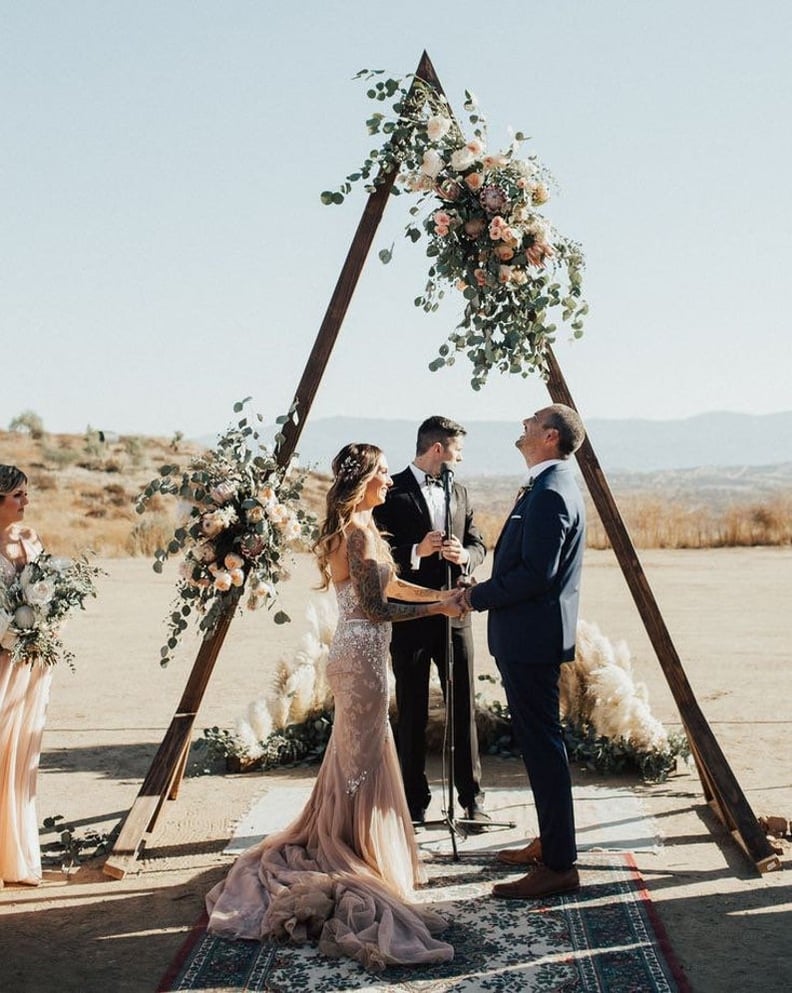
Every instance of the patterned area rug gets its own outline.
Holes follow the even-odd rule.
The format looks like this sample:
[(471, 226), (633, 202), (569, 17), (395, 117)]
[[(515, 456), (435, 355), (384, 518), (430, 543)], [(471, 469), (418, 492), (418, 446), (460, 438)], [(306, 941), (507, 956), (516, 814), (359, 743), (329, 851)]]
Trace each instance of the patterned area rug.
[(199, 990), (205, 993), (242, 993), (246, 991), (337, 993), (341, 991), (424, 993), (515, 991), (538, 993), (684, 993), (689, 989), (672, 957), (666, 940), (630, 855), (585, 853), (578, 864), (582, 883), (580, 892), (535, 902), (496, 900), (489, 895), (493, 880), (512, 877), (513, 873), (493, 867), (491, 857), (479, 855), (465, 856), (459, 861), (437, 856), (429, 867), (430, 883), (420, 894), (451, 922), (443, 937), (456, 948), (453, 962), (427, 967), (397, 967), (372, 975), (352, 961), (323, 958), (313, 947), (226, 940), (207, 935), (201, 921), (159, 987), (159, 991)]

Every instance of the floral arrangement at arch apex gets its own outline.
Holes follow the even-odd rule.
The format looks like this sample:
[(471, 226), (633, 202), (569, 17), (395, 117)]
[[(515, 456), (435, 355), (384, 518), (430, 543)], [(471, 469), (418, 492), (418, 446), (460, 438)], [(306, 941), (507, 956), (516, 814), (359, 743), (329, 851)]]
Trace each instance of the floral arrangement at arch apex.
[[(420, 198), (410, 209), (411, 219), (404, 234), (414, 243), (427, 236), (426, 254), (431, 259), (425, 291), (414, 302), (426, 312), (435, 312), (448, 286), (461, 291), (465, 301), (463, 316), (429, 367), (434, 370), (454, 363), (456, 353), (465, 351), (473, 367), (471, 386), (480, 390), (492, 368), (522, 375), (545, 372), (547, 347), (553, 342), (557, 328), (550, 318), (550, 310), (561, 308), (561, 320), (570, 322), (573, 337), (580, 338), (588, 305), (582, 298), (583, 253), (579, 245), (560, 235), (538, 209), (548, 201), (554, 180), (535, 155), (517, 157), (526, 136), (518, 131), (505, 151), (487, 151), (487, 124), (472, 94), (466, 90), (464, 107), (474, 132), (468, 141), (452, 114), (445, 96), (417, 76), (411, 76), (409, 89), (403, 79), (377, 79), (366, 92), (371, 99), (392, 104), (390, 114), (374, 113), (366, 122), (370, 135), (383, 135), (383, 146), (371, 151), (358, 171), (351, 173), (337, 191), (326, 191), (320, 196), (324, 204), (340, 204), (359, 180), (370, 193), (395, 171), (394, 195), (406, 191)], [(361, 70), (356, 77), (371, 81), (384, 74), (379, 70)], [(383, 262), (391, 261), (392, 248), (378, 253)]]
[[(212, 631), (222, 612), (236, 607), (247, 587), (246, 607), (251, 610), (266, 606), (275, 610), (273, 620), (280, 625), (291, 620), (278, 606), (277, 586), (285, 574), (285, 558), (291, 547), (315, 537), (315, 518), (301, 506), (300, 499), (307, 473), (291, 463), (281, 467), (276, 451), (284, 436), (276, 434), (274, 451), (261, 444), (260, 434), (245, 416), (218, 438), (217, 446), (193, 458), (185, 471), (176, 465), (162, 465), (159, 476), (148, 484), (137, 500), (136, 511), (143, 513), (156, 493), (177, 496), (181, 520), (166, 548), (157, 549), (153, 569), (160, 574), (167, 558), (183, 552), (175, 601), (167, 620), (169, 636), (159, 655), (162, 667), (169, 663), (193, 612), (201, 616), (197, 627), (206, 634)], [(242, 411), (249, 398), (234, 405), (236, 414)], [(276, 420), (281, 425), (293, 415), (293, 410)]]

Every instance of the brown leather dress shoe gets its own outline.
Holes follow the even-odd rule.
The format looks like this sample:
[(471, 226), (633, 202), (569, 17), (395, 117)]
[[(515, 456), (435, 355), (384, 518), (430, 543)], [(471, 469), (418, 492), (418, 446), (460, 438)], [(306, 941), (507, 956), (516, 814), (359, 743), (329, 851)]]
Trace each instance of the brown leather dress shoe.
[(496, 860), (501, 863), (508, 865), (527, 866), (534, 866), (542, 863), (542, 851), (541, 840), (535, 837), (528, 845), (518, 849), (507, 849), (499, 851), (496, 855)]
[(579, 875), (577, 869), (573, 867), (568, 870), (557, 872), (543, 865), (539, 865), (525, 876), (513, 882), (497, 884), (493, 886), (492, 895), (499, 898), (516, 899), (536, 899), (577, 890), (580, 885)]

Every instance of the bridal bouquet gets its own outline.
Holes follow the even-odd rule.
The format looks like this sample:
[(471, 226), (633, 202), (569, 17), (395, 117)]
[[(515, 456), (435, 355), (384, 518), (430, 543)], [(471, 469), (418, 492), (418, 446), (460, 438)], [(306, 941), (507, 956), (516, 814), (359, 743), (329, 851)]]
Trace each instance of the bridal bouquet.
[[(359, 170), (350, 174), (337, 192), (325, 191), (321, 198), (325, 204), (341, 203), (355, 182), (363, 181), (370, 193), (390, 172), (396, 172), (395, 194), (405, 190), (419, 198), (409, 213), (416, 219), (407, 224), (406, 236), (415, 243), (425, 236), (430, 264), (425, 289), (414, 303), (427, 312), (435, 311), (449, 286), (461, 292), (465, 302), (463, 317), (429, 368), (435, 370), (453, 364), (456, 352), (465, 351), (473, 366), (472, 387), (480, 390), (491, 368), (528, 375), (532, 370), (544, 371), (546, 347), (553, 343), (556, 328), (549, 311), (560, 307), (562, 320), (569, 321), (574, 337), (580, 337), (588, 308), (581, 296), (583, 257), (580, 246), (561, 236), (539, 209), (548, 201), (553, 180), (536, 156), (518, 157), (526, 136), (516, 132), (507, 149), (488, 151), (486, 122), (473, 96), (466, 91), (465, 107), (474, 135), (467, 140), (453, 116), (444, 96), (414, 76), (411, 91), (399, 79), (378, 80), (368, 91), (368, 97), (380, 102), (391, 102), (391, 114), (375, 113), (366, 121), (370, 135), (383, 135), (383, 146), (371, 151)], [(357, 76), (372, 80), (382, 72), (362, 70)], [(382, 262), (390, 261), (392, 249), (379, 252)]]
[(8, 586), (0, 585), (0, 647), (8, 651), (13, 662), (30, 663), (38, 661), (47, 665), (55, 665), (61, 657), (74, 669), (74, 654), (65, 648), (59, 636), (59, 628), (69, 613), (76, 608), (84, 609), (86, 597), (96, 597), (94, 580), (103, 570), (90, 564), (85, 557), (75, 560), (53, 556), (42, 551), (35, 560), (27, 564)]
[[(194, 458), (185, 471), (174, 465), (162, 465), (159, 476), (150, 482), (137, 501), (137, 511), (143, 513), (152, 497), (158, 493), (175, 495), (180, 501), (180, 520), (166, 548), (155, 551), (154, 571), (162, 573), (164, 562), (172, 555), (183, 553), (175, 603), (167, 620), (169, 636), (161, 651), (161, 665), (168, 665), (193, 612), (199, 614), (199, 630), (211, 632), (222, 612), (237, 605), (247, 585), (247, 608), (256, 609), (265, 605), (272, 610), (277, 604), (277, 584), (283, 576), (285, 556), (291, 546), (314, 538), (314, 518), (299, 505), (306, 472), (279, 465), (275, 453), (261, 445), (258, 431), (243, 417), (220, 437), (216, 447)], [(275, 623), (284, 623), (290, 618), (279, 608), (274, 615)], [(234, 405), (235, 412), (241, 412), (247, 400)]]

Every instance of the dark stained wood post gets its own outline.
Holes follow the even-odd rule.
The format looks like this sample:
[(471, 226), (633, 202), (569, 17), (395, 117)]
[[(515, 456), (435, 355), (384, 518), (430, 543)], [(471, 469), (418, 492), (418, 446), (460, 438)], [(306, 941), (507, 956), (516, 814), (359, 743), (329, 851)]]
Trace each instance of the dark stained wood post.
[[(201, 645), (179, 705), (134, 803), (123, 823), (117, 840), (103, 867), (104, 874), (122, 879), (137, 858), (145, 835), (153, 830), (166, 798), (175, 799), (186, 764), (195, 719), (235, 611), (238, 597), (234, 597), (220, 616), (213, 630), (206, 635)], [(323, 376), (394, 183), (397, 168), (379, 176), (375, 190), (370, 194), (300, 381), (291, 408), (295, 413), (282, 427), (283, 439), (276, 450), (278, 465), (286, 466), (295, 450)], [(424, 51), (415, 75), (442, 92), (429, 56)]]
[[(721, 820), (752, 859), (760, 872), (782, 867), (751, 809), (697, 702), (634, 547), (588, 436), (577, 454), (578, 464), (623, 573), (680, 713), (708, 802)], [(548, 390), (553, 401), (577, 409), (553, 352), (547, 348)]]

